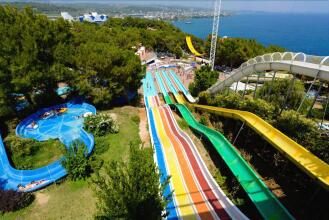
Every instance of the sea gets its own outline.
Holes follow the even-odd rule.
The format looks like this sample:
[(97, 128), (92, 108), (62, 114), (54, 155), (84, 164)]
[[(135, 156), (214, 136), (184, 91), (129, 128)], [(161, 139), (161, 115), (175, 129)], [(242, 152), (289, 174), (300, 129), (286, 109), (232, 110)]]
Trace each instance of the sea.
[[(255, 39), (259, 42), (266, 46), (272, 44), (280, 46), (285, 48), (289, 51), (296, 52), (303, 52), (310, 55), (325, 56), (329, 56), (329, 14), (294, 14), (258, 12), (244, 13), (236, 13), (229, 16), (220, 18), (219, 33), (220, 36), (247, 38)], [(213, 18), (209, 17), (210, 18), (195, 18), (184, 20), (173, 21), (172, 23), (183, 31), (194, 35), (205, 40), (210, 33), (211, 35)]]

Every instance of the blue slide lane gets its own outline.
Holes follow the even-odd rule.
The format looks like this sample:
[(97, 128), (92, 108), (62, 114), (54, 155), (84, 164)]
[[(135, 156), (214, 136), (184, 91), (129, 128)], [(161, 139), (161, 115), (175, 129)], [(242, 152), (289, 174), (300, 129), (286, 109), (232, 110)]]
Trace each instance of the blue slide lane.
[[(162, 152), (161, 144), (157, 135), (152, 111), (150, 108), (148, 111), (149, 115), (149, 119), (151, 131), (151, 135), (153, 140), (154, 145), (157, 159), (158, 166), (160, 171), (163, 176), (161, 178), (161, 182), (165, 182), (165, 177), (168, 175), (165, 164), (164, 159), (163, 150)], [(168, 217), (167, 218), (172, 220), (177, 219), (178, 219), (177, 214), (173, 199), (171, 196), (171, 200), (166, 209), (169, 213)], [(171, 191), (172, 191), (169, 185), (165, 188), (164, 195), (165, 196), (166, 196), (170, 195)]]
[[(149, 108), (149, 105), (147, 97), (157, 96), (157, 93), (154, 86), (152, 76), (150, 72), (147, 72), (145, 79), (142, 80), (143, 84), (144, 98), (145, 105), (149, 123), (151, 139), (155, 149), (155, 157), (159, 170), (162, 175), (160, 179), (162, 183), (165, 181), (165, 177), (168, 176), (168, 172), (166, 166), (162, 149), (156, 130), (153, 113), (151, 108)], [(170, 197), (171, 201), (167, 205), (166, 209), (169, 214), (166, 219), (174, 220), (178, 220), (178, 216), (173, 199), (174, 198)], [(165, 189), (164, 192), (164, 196), (166, 197), (170, 195), (172, 191), (172, 190), (169, 184)]]
[[(83, 129), (83, 114), (88, 113), (96, 114), (96, 110), (95, 107), (86, 103), (78, 101), (72, 101), (65, 104), (55, 106), (48, 108), (42, 109), (22, 121), (16, 128), (16, 135), (25, 138), (31, 138), (40, 141), (44, 141), (50, 139), (58, 139), (68, 148), (73, 141), (78, 140), (82, 141), (86, 146), (88, 150), (88, 155), (92, 152), (94, 145), (94, 137)], [(18, 170), (12, 167), (8, 159), (3, 141), (0, 134), (0, 188), (5, 189), (11, 189), (18, 190), (18, 185), (20, 184), (24, 186), (31, 183), (33, 181), (42, 181), (40, 184), (36, 185), (25, 191), (33, 191), (46, 186), (67, 175), (65, 168), (61, 164), (62, 158), (46, 166), (32, 170)], [(59, 108), (68, 108), (66, 113), (46, 119), (40, 119), (40, 115), (44, 113)], [(32, 121), (37, 122), (38, 127), (34, 129), (28, 127)]]
[(185, 87), (177, 77), (177, 76), (172, 69), (171, 71), (170, 69), (170, 73), (173, 78), (174, 79), (176, 84), (177, 84), (180, 89), (184, 94), (185, 95), (187, 96), (189, 93), (187, 89)]
[(164, 96), (168, 96), (168, 94), (162, 81), (162, 79), (159, 74), (160, 73), (156, 72), (156, 76), (158, 83), (159, 81), (160, 88)]
[(178, 92), (174, 86), (173, 86), (171, 81), (169, 77), (170, 76), (168, 76), (166, 71), (162, 71), (164, 77), (167, 83), (167, 84), (172, 92), (175, 94), (178, 94)]

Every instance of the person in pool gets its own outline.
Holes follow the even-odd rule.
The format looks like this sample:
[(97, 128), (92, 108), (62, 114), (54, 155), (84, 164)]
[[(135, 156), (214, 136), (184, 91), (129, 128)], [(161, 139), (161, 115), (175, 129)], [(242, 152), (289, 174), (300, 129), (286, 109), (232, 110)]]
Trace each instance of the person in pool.
[(54, 114), (53, 111), (49, 111), (44, 113), (39, 117), (42, 119), (48, 118), (48, 117), (53, 115)]
[(31, 129), (35, 129), (39, 126), (38, 125), (36, 121), (32, 121), (27, 127), (27, 128)]
[(62, 114), (67, 111), (67, 108), (61, 107), (63, 108), (59, 108), (55, 110), (57, 116), (58, 115)]

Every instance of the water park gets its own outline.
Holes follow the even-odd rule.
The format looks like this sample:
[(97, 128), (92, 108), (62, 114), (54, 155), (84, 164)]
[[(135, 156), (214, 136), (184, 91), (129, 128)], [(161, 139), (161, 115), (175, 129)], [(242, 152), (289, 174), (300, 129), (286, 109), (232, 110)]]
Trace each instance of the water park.
[[(9, 35), (0, 37), (4, 50), (0, 50), (0, 91), (0, 219), (240, 219), (328, 219), (329, 185), (329, 56), (318, 56), (297, 52), (290, 52), (278, 46), (263, 46), (255, 41), (220, 36), (221, 0), (214, 0), (213, 31), (206, 41), (183, 32), (166, 22), (136, 18), (107, 18), (104, 23), (66, 21), (61, 19), (51, 21), (26, 9), (20, 11), (9, 6), (0, 6), (0, 15), (7, 16), (9, 21), (0, 20)], [(30, 46), (28, 42), (34, 42), (35, 46)]]

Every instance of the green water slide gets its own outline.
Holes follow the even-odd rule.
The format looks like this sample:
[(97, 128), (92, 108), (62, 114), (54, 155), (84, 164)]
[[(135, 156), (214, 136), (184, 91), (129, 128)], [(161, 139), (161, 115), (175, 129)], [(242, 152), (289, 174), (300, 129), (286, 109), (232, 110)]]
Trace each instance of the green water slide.
[(264, 219), (276, 220), (289, 219), (294, 219), (293, 217), (278, 200), (267, 187), (256, 173), (252, 169), (248, 163), (241, 157), (239, 153), (232, 145), (222, 134), (199, 123), (193, 116), (186, 106), (181, 104), (175, 104), (174, 106), (178, 109), (183, 117), (192, 129), (201, 134), (205, 136), (213, 145), (233, 174), (237, 179), (247, 194), (261, 214)]

